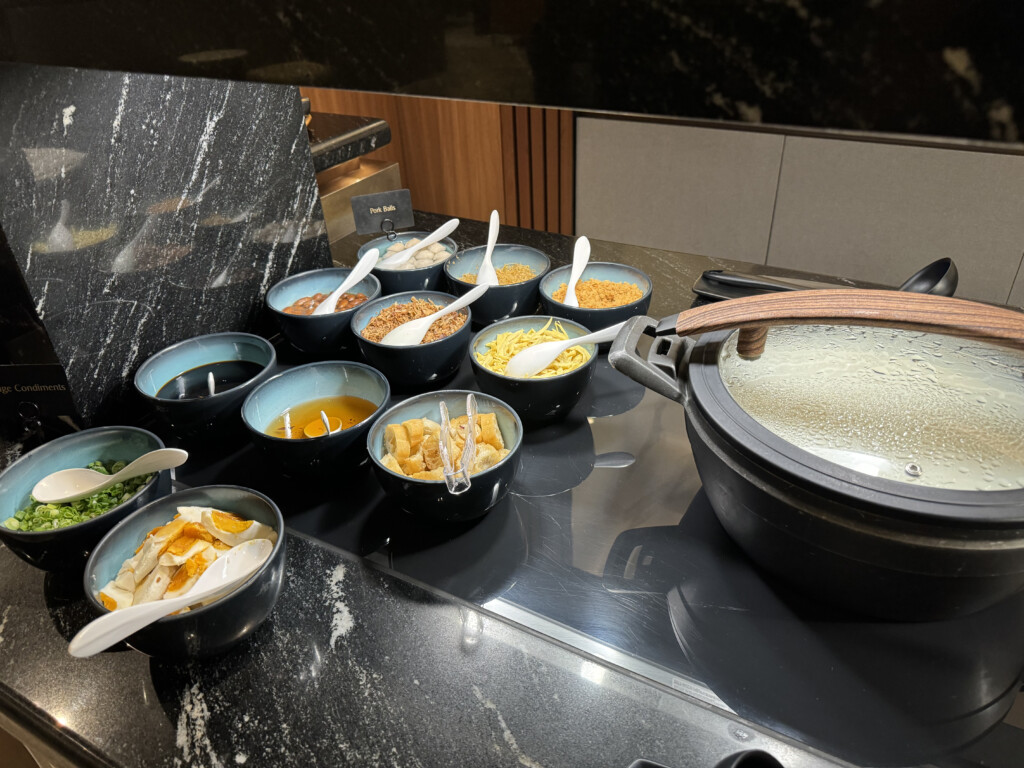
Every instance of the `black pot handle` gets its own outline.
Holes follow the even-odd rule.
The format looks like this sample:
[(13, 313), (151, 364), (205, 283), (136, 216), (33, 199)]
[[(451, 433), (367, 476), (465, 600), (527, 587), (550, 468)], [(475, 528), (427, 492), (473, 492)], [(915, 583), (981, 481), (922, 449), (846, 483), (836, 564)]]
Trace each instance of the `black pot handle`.
[(637, 349), (641, 337), (646, 334), (653, 337), (653, 330), (659, 325), (653, 318), (646, 316), (637, 316), (628, 320), (613, 341), (608, 354), (608, 360), (612, 367), (646, 387), (670, 399), (683, 403), (686, 396), (685, 389), (676, 378), (660, 368), (652, 360), (662, 357), (665, 367), (675, 371), (674, 360), (670, 360), (669, 355), (673, 353), (678, 354), (679, 345), (671, 345), (669, 351), (661, 353), (655, 346), (646, 360), (641, 357)]

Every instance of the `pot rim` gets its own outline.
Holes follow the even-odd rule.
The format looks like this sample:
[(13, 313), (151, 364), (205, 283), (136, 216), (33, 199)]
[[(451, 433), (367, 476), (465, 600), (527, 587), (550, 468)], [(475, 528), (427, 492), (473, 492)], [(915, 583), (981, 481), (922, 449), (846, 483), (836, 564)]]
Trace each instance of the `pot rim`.
[(723, 343), (736, 331), (731, 329), (703, 334), (696, 341), (685, 363), (691, 397), (687, 398), (685, 408), (699, 408), (701, 413), (737, 450), (752, 460), (804, 486), (809, 486), (827, 497), (856, 500), (852, 507), (862, 508), (867, 505), (883, 508), (894, 518), (920, 523), (940, 523), (968, 527), (988, 527), (1009, 528), (1024, 525), (1024, 489), (984, 491), (951, 490), (915, 485), (864, 474), (823, 459), (783, 439), (759, 423), (740, 406), (728, 392), (718, 367), (719, 352)]

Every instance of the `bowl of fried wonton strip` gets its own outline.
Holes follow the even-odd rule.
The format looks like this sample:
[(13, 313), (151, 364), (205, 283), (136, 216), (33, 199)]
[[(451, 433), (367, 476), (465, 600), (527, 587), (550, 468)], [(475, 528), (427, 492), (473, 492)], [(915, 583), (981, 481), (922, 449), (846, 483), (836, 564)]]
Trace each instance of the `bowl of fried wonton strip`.
[(284, 522), (278, 506), (263, 494), (240, 486), (220, 485), (198, 487), (171, 494), (144, 506), (115, 526), (96, 546), (85, 565), (84, 584), (86, 598), (98, 614), (186, 594), (205, 569), (237, 545), (255, 538), (266, 538), (274, 543), (270, 557), (243, 583), (230, 592), (161, 619), (136, 632), (125, 641), (130, 647), (152, 656), (182, 659), (211, 656), (225, 651), (255, 630), (271, 614), (280, 592), (285, 564)]
[(470, 469), (470, 489), (457, 495), (450, 493), (444, 479), (440, 451), (442, 436), (440, 402), (445, 402), (451, 422), (447, 445), (457, 467), (462, 457), (468, 423), (466, 412), (466, 390), (443, 390), (409, 398), (383, 414), (370, 430), (367, 445), (375, 473), (385, 492), (405, 511), (417, 517), (453, 522), (469, 520), (482, 516), (506, 495), (518, 471), (523, 431), (522, 421), (509, 405), (487, 394), (475, 392), (477, 415), (474, 431), (475, 447)]

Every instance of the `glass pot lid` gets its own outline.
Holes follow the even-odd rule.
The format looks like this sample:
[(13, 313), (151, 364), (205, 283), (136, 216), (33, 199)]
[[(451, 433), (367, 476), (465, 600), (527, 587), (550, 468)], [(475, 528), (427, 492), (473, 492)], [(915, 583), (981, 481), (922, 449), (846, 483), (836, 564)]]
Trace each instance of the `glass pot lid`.
[(736, 353), (737, 333), (732, 333), (720, 349), (718, 364), (726, 389), (739, 406), (764, 427), (795, 446), (828, 461), (867, 475), (940, 489), (980, 491), (1024, 489), (1024, 352), (949, 336), (881, 327), (800, 325), (771, 327), (763, 353), (756, 359), (745, 359)]

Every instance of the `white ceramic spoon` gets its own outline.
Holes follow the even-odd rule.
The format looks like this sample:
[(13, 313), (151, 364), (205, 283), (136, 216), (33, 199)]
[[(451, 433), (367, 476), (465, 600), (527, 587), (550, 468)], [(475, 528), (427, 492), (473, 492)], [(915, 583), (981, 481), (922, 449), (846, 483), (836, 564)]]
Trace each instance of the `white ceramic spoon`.
[(581, 235), (575, 242), (573, 260), (564, 301), (567, 306), (579, 308), (579, 303), (575, 293), (575, 287), (589, 261), (591, 248), (588, 238)]
[(369, 274), (378, 263), (379, 253), (378, 249), (372, 248), (367, 251), (343, 282), (314, 309), (312, 316), (332, 314), (340, 297), (347, 291)]
[(419, 250), (438, 242), (452, 233), (459, 225), (459, 219), (453, 218), (419, 242), (394, 255), (381, 259), (377, 266), (384, 268), (394, 268), (403, 264)]
[(409, 321), (396, 327), (382, 338), (381, 344), (392, 346), (398, 346), (417, 345), (421, 342), (432, 324), (439, 319), (470, 304), (486, 292), (490, 286), (486, 285), (478, 285), (462, 296), (447, 306), (427, 316)]
[(71, 468), (55, 472), (41, 479), (32, 489), (32, 496), (41, 503), (61, 503), (83, 498), (130, 478), (179, 466), (187, 460), (188, 452), (174, 447), (154, 450), (141, 456), (113, 475), (108, 475), (85, 468)]
[(543, 370), (565, 350), (573, 346), (588, 343), (599, 343), (613, 340), (626, 321), (624, 321), (617, 324), (583, 336), (562, 341), (543, 342), (530, 347), (512, 356), (506, 367), (505, 375), (518, 378), (527, 378)]
[(74, 250), (74, 241), (73, 236), (66, 224), (70, 211), (70, 203), (67, 199), (61, 201), (61, 210), (59, 219), (51, 231), (47, 239), (47, 249), (51, 252), (59, 252)]
[(498, 285), (499, 283), (496, 273), (492, 263), (492, 254), (497, 241), (500, 225), (500, 218), (497, 210), (492, 210), (490, 218), (486, 250), (482, 261), (477, 273), (477, 285)]
[(187, 593), (179, 597), (152, 601), (107, 613), (94, 620), (81, 629), (71, 641), (68, 648), (70, 655), (79, 658), (86, 658), (97, 654), (157, 620), (182, 608), (199, 603), (234, 587), (246, 579), (268, 559), (274, 546), (268, 539), (252, 539), (236, 546), (222, 555), (205, 570)]

